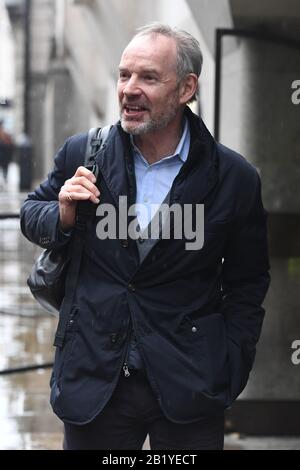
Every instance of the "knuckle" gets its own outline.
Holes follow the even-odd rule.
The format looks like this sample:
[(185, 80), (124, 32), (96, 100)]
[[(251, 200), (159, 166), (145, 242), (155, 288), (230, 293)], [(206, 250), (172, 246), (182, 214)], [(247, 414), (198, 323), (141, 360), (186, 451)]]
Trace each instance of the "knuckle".
[(84, 185), (86, 181), (86, 177), (82, 176), (80, 176), (79, 179), (79, 183), (82, 185)]
[(59, 196), (61, 196), (66, 192), (66, 188), (65, 185), (63, 185), (60, 190), (59, 192)]
[(84, 173), (84, 168), (83, 166), (79, 166), (76, 171), (73, 177), (74, 178), (78, 177)]

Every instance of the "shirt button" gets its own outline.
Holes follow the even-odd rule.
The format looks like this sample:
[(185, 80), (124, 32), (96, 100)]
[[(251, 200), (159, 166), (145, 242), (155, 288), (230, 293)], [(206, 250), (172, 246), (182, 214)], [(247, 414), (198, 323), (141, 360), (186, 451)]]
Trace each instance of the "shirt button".
[(192, 326), (192, 331), (193, 333), (197, 332), (197, 328), (194, 326), (193, 328)]
[(122, 240), (121, 243), (122, 247), (127, 248), (128, 246), (128, 241), (126, 240)]
[(144, 243), (145, 239), (144, 239), (141, 237), (138, 239), (139, 243)]
[(133, 292), (135, 292), (135, 286), (131, 283), (128, 284), (128, 289)]

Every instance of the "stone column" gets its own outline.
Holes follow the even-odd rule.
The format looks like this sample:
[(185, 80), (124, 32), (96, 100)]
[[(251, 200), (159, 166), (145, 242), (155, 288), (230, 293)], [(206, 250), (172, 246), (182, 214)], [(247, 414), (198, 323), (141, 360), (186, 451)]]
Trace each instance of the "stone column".
[[(249, 383), (241, 398), (274, 400), (299, 400), (300, 380), (300, 366), (296, 367), (291, 361), (292, 350), (291, 346), (293, 341), (300, 338), (300, 198), (299, 194), (300, 180), (300, 105), (293, 105), (291, 98), (293, 91), (291, 87), (293, 81), (300, 78), (300, 49), (279, 45), (253, 39), (239, 39), (237, 48), (223, 59), (220, 141), (241, 153), (253, 164), (257, 167), (262, 179), (264, 204), (269, 213), (269, 229), (272, 283), (265, 302), (266, 316), (261, 339), (259, 343), (256, 364)], [(223, 42), (232, 41), (228, 37)]]

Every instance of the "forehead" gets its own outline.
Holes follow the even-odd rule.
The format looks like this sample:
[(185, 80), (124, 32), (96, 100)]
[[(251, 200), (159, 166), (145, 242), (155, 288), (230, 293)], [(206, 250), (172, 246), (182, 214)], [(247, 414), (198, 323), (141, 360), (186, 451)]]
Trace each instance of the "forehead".
[(122, 67), (128, 67), (136, 65), (145, 68), (151, 68), (163, 71), (173, 70), (176, 66), (177, 50), (175, 40), (172, 38), (167, 37), (160, 34), (153, 34), (151, 35), (137, 37), (132, 40), (125, 49), (122, 55), (120, 65)]

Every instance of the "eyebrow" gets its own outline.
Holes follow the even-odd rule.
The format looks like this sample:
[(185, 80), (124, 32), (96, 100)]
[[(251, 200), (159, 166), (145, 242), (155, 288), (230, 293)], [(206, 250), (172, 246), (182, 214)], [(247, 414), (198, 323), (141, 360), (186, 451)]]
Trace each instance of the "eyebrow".
[[(141, 73), (145, 73), (157, 75), (158, 77), (159, 73), (156, 69), (150, 68), (145, 68), (147, 69), (142, 69)], [(129, 72), (129, 69), (124, 67), (119, 67), (119, 71), (122, 72)]]
[(146, 73), (158, 75), (159, 73), (156, 69), (152, 69), (151, 68), (147, 69), (143, 69), (143, 73)]

